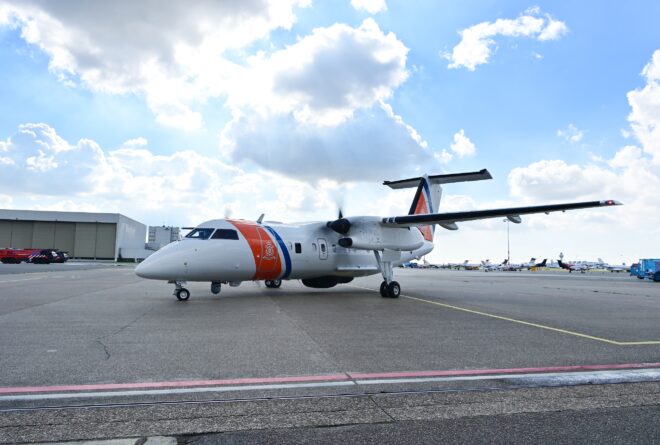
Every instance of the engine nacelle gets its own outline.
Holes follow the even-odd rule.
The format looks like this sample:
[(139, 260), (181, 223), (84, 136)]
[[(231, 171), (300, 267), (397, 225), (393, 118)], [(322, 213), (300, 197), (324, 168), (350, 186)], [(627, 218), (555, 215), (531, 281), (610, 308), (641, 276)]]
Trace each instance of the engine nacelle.
[(342, 247), (369, 250), (415, 251), (424, 245), (424, 239), (420, 231), (414, 227), (387, 227), (382, 225), (380, 221), (371, 220), (354, 221), (347, 236), (338, 240), (338, 244)]

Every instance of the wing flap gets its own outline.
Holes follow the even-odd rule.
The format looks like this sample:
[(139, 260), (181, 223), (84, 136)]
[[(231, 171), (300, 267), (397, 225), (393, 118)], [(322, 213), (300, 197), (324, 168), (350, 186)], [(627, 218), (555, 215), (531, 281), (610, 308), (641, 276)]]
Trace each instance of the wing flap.
[(588, 208), (621, 205), (620, 202), (613, 200), (606, 200), (602, 201), (595, 201), (546, 205), (519, 207), (470, 211), (409, 215), (384, 218), (381, 223), (385, 225), (408, 226), (413, 226), (427, 224), (439, 224), (445, 228), (454, 227), (456, 222), (468, 221), (498, 217), (506, 217), (515, 222), (520, 222), (520, 215), (530, 214), (545, 213)]

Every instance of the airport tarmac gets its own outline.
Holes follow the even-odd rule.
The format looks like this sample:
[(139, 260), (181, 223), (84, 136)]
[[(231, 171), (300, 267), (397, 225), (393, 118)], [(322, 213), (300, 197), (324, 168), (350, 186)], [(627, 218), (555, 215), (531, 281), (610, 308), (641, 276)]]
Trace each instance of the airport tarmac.
[[(497, 416), (507, 425), (527, 416), (531, 425), (543, 419), (564, 433), (567, 412), (586, 426), (604, 419), (613, 422), (636, 412), (637, 433), (659, 441), (660, 413), (660, 284), (611, 273), (570, 274), (562, 272), (499, 272), (396, 269), (395, 274), (402, 287), (402, 299), (382, 299), (377, 291), (381, 277), (367, 277), (327, 290), (307, 289), (296, 281), (285, 282), (279, 290), (248, 282), (235, 289), (225, 285), (220, 295), (211, 295), (208, 283), (189, 283), (191, 300), (179, 303), (172, 295), (172, 285), (136, 278), (130, 264), (22, 272), (13, 265), (0, 265), (0, 443), (169, 435), (185, 442), (205, 433), (222, 433), (205, 439), (238, 443), (265, 442), (288, 431), (302, 441), (336, 441), (348, 434), (381, 439), (380, 444), (406, 430), (424, 442), (423, 431), (451, 431), (484, 418), (481, 432), (486, 440)], [(583, 426), (565, 440), (578, 439), (591, 428)], [(341, 426), (336, 430), (319, 435), (317, 426)]]

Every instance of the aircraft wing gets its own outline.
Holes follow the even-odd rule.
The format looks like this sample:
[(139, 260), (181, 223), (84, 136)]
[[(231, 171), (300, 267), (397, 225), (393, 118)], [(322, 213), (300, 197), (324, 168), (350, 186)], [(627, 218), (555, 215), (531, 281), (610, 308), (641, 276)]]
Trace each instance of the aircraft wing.
[(449, 230), (455, 230), (458, 228), (455, 223), (460, 222), (499, 217), (506, 217), (511, 221), (515, 223), (521, 223), (520, 215), (553, 212), (587, 208), (613, 206), (622, 204), (614, 200), (605, 200), (603, 201), (597, 201), (531, 206), (457, 212), (422, 214), (408, 215), (383, 218), (382, 224), (388, 226), (414, 226), (428, 224), (438, 224)]

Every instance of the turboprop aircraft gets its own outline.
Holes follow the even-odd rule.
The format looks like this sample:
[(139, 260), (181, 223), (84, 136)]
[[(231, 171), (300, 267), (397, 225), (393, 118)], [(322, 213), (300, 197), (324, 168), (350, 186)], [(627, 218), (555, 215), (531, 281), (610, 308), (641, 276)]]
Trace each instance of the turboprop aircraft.
[(167, 281), (175, 285), (174, 294), (179, 300), (187, 300), (191, 293), (183, 286), (187, 281), (210, 282), (212, 294), (219, 294), (222, 283), (237, 286), (244, 281), (264, 281), (267, 288), (279, 288), (283, 280), (301, 279), (303, 285), (314, 288), (328, 288), (351, 281), (357, 277), (379, 274), (384, 278), (379, 290), (383, 297), (398, 298), (402, 287), (394, 280), (393, 267), (423, 256), (432, 251), (435, 225), (450, 230), (457, 230), (460, 222), (505, 216), (513, 223), (521, 223), (520, 215), (619, 205), (618, 201), (610, 200), (456, 212), (438, 213), (443, 184), (493, 179), (488, 170), (475, 172), (426, 176), (394, 181), (385, 181), (384, 185), (394, 189), (417, 188), (408, 215), (386, 217), (366, 216), (339, 217), (333, 221), (286, 224), (263, 221), (263, 214), (256, 222), (233, 219), (221, 219), (204, 222), (191, 231), (183, 240), (171, 243), (151, 255), (136, 267), (135, 272), (140, 277)]

